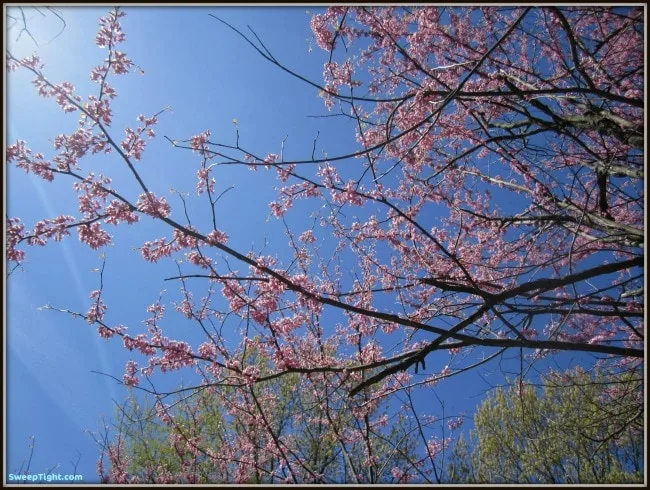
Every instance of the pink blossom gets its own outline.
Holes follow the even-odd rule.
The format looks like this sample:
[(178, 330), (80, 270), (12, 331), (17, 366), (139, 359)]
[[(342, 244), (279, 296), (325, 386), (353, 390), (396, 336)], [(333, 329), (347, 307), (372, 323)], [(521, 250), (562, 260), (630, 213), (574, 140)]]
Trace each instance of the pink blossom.
[(393, 467), (392, 471), (391, 469), (391, 474), (392, 474), (394, 478), (398, 480), (398, 483), (408, 483), (413, 480), (413, 475), (407, 472), (405, 472), (398, 467)]
[(459, 354), (462, 352), (462, 348), (456, 347), (458, 348), (452, 348), (448, 349), (450, 355), (454, 356)]
[(212, 244), (223, 244), (227, 242), (229, 238), (227, 234), (219, 230), (215, 229), (210, 232), (207, 236), (207, 243)]
[(357, 87), (363, 84), (359, 81), (352, 80), (354, 69), (349, 59), (341, 65), (334, 62), (326, 62), (324, 70), (324, 78), (328, 84), (330, 83), (337, 88), (342, 85), (346, 85), (350, 87)]
[(444, 448), (446, 448), (447, 444), (445, 440), (441, 440), (436, 437), (432, 437), (427, 443), (427, 447), (429, 455), (434, 458), (443, 451)]
[(108, 193), (105, 187), (109, 185), (112, 180), (102, 175), (95, 177), (94, 173), (90, 173), (82, 182), (75, 183), (73, 187), (79, 194), (78, 200), (79, 202), (79, 210), (84, 214), (87, 219), (92, 219), (99, 216), (108, 196)]
[(341, 180), (338, 174), (338, 171), (327, 162), (326, 162), (324, 167), (319, 167), (317, 174), (318, 176), (322, 177), (322, 181), (324, 186), (330, 188), (340, 183)]
[(284, 335), (288, 334), (301, 327), (304, 323), (304, 319), (300, 317), (295, 316), (293, 317), (286, 317), (276, 320), (271, 323), (271, 329), (275, 332), (280, 335)]
[(345, 185), (344, 192), (333, 188), (331, 192), (333, 201), (338, 204), (348, 203), (353, 205), (362, 206), (365, 198), (357, 192), (355, 182), (350, 181)]
[(127, 74), (134, 65), (132, 61), (127, 57), (125, 53), (117, 51), (113, 51), (113, 59), (111, 63), (112, 68), (115, 74)]
[(111, 236), (100, 227), (99, 223), (96, 222), (89, 225), (79, 225), (78, 230), (79, 240), (89, 245), (93, 249), (99, 249), (111, 243)]
[(383, 358), (382, 353), (382, 349), (377, 343), (371, 342), (363, 347), (359, 356), (362, 363), (366, 364), (370, 363), (375, 362)]
[(51, 95), (56, 95), (56, 101), (58, 105), (62, 108), (65, 113), (77, 111), (77, 106), (73, 100), (72, 94), (74, 93), (74, 87), (71, 83), (67, 82), (63, 82), (63, 83), (55, 85), (50, 94)]
[(214, 193), (215, 189), (216, 181), (214, 178), (210, 178), (210, 168), (202, 168), (197, 171), (197, 177), (198, 179), (196, 187), (196, 191), (198, 195), (200, 195), (207, 191), (207, 192)]
[(7, 218), (6, 231), (6, 241), (7, 239), (6, 254), (7, 260), (17, 262), (24, 260), (25, 256), (25, 252), (21, 250), (17, 250), (16, 247), (24, 237), (24, 226), (19, 218)]
[(283, 166), (278, 166), (276, 167), (278, 175), (278, 179), (282, 182), (286, 182), (293, 173), (295, 170), (295, 164), (289, 164), (291, 165)]
[(247, 383), (251, 384), (255, 382), (259, 376), (260, 372), (260, 369), (256, 366), (249, 365), (244, 368), (242, 372), (242, 375), (247, 379)]
[(118, 200), (113, 200), (110, 205), (106, 207), (105, 211), (107, 216), (105, 220), (106, 224), (112, 224), (117, 225), (122, 221), (128, 224), (132, 224), (139, 221), (139, 216), (135, 214), (128, 204)]
[(122, 30), (121, 25), (118, 19), (126, 15), (124, 12), (116, 8), (109, 13), (108, 17), (104, 17), (100, 18), (100, 27), (95, 40), (96, 44), (100, 47), (107, 47), (111, 48), (115, 45), (125, 41), (125, 35)]
[(53, 219), (46, 219), (38, 222), (35, 226), (31, 236), (27, 240), (29, 245), (38, 245), (45, 246), (47, 238), (52, 238), (56, 241), (60, 241), (71, 233), (68, 230), (70, 226), (75, 220), (72, 216), (67, 216), (63, 215)]
[(312, 230), (307, 230), (300, 235), (299, 240), (305, 243), (313, 243), (317, 240), (315, 238)]
[(126, 365), (125, 372), (123, 379), (123, 383), (127, 386), (137, 386), (139, 383), (139, 379), (136, 375), (138, 368), (138, 363), (132, 360), (129, 360)]
[(199, 346), (198, 351), (201, 357), (212, 360), (216, 359), (217, 355), (217, 348), (213, 342), (209, 341), (205, 342)]
[(273, 215), (278, 218), (283, 217), (286, 212), (289, 206), (290, 207), (287, 202), (282, 203), (274, 202), (276, 201), (269, 203), (269, 206)]
[(16, 166), (22, 169), (27, 173), (33, 172), (36, 175), (50, 182), (54, 179), (54, 174), (49, 162), (45, 161), (43, 154), (39, 153), (32, 156), (32, 151), (26, 145), (25, 141), (21, 140), (17, 140), (15, 144), (7, 147), (6, 153), (7, 163), (16, 162)]
[(134, 338), (127, 335), (123, 337), (123, 343), (125, 348), (131, 351), (135, 349), (139, 351), (144, 355), (151, 356), (156, 353), (156, 349), (150, 342), (144, 334), (139, 334)]
[(165, 306), (160, 301), (156, 301), (158, 302), (152, 304), (147, 307), (147, 312), (151, 313), (153, 318), (157, 320), (159, 320), (163, 318), (165, 311)]
[(229, 301), (229, 307), (232, 312), (236, 312), (242, 309), (247, 303), (245, 291), (242, 285), (234, 281), (225, 281), (222, 293), (225, 299)]
[[(194, 236), (190, 234), (178, 229), (174, 229), (173, 234), (173, 242), (175, 243), (175, 247), (179, 250), (183, 248), (188, 248), (195, 249), (199, 244), (199, 240)], [(196, 230), (190, 226), (186, 227), (189, 231), (196, 232)]]
[[(88, 101), (84, 106), (85, 112), (94, 122), (98, 123), (100, 122), (107, 126), (111, 125), (113, 117), (113, 114), (109, 99), (98, 100), (95, 96), (89, 96)], [(129, 143), (123, 143), (122, 147), (128, 151)], [(108, 94), (110, 94), (112, 89), (109, 88)], [(139, 159), (139, 153), (136, 159)], [(127, 128), (127, 135), (129, 130)]]
[(194, 314), (194, 305), (191, 300), (192, 296), (190, 292), (184, 291), (185, 297), (180, 303), (176, 304), (176, 310), (183, 314), (186, 318), (191, 319)]
[(145, 194), (141, 194), (136, 205), (139, 211), (155, 217), (160, 217), (165, 218), (169, 216), (170, 212), (170, 207), (165, 198), (164, 197), (158, 198), (151, 192)]
[(150, 242), (145, 242), (141, 248), (141, 253), (144, 259), (149, 262), (156, 262), (163, 258), (171, 255), (174, 251), (178, 250), (178, 247), (171, 243), (167, 243), (166, 238), (160, 238)]
[(278, 155), (274, 153), (268, 153), (266, 157), (263, 161), (263, 163), (265, 163), (267, 168), (268, 168), (273, 164), (278, 162), (279, 160), (279, 155)]
[(459, 428), (463, 425), (464, 421), (464, 417), (455, 417), (457, 418), (450, 419), (448, 422), (448, 426), (449, 430), (453, 431)]
[(186, 254), (187, 261), (191, 263), (199, 266), (205, 269), (209, 269), (212, 263), (212, 259), (196, 251), (194, 251)]
[(326, 14), (320, 14), (312, 16), (311, 23), (311, 27), (316, 39), (316, 41), (319, 47), (324, 50), (329, 51), (334, 49), (333, 39), (334, 39), (333, 33), (329, 30), (329, 25), (332, 21), (332, 15), (329, 10)]
[(190, 147), (196, 151), (203, 150), (207, 143), (211, 134), (210, 130), (203, 131), (204, 132), (190, 138)]
[(102, 325), (101, 324), (98, 328), (98, 333), (101, 337), (105, 339), (109, 339), (113, 337), (114, 335), (114, 331)]
[(165, 342), (163, 349), (164, 354), (159, 363), (161, 371), (165, 372), (173, 370), (177, 370), (183, 367), (195, 365), (195, 360), (192, 354), (192, 349), (186, 342), (170, 340)]
[(44, 68), (44, 64), (42, 63), (40, 58), (35, 54), (24, 58), (20, 60), (14, 61), (10, 59), (7, 60), (7, 63), (9, 71), (14, 71), (20, 66), (38, 71), (42, 70)]
[(90, 297), (95, 299), (95, 301), (90, 307), (86, 315), (86, 321), (90, 324), (92, 324), (103, 320), (106, 312), (107, 308), (100, 296), (102, 291), (97, 290), (91, 291)]
[(142, 131), (140, 130), (135, 131), (129, 127), (125, 129), (126, 136), (120, 144), (127, 157), (132, 157), (136, 160), (141, 160), (143, 152), (146, 146), (146, 142), (141, 135)]
[(96, 463), (96, 471), (99, 477), (103, 476), (104, 472), (103, 458), (99, 457)]

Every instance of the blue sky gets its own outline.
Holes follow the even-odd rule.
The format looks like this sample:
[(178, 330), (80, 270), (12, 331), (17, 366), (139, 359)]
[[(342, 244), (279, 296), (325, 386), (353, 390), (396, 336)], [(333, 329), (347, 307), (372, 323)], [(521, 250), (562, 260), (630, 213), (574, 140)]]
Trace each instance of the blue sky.
[[(318, 148), (338, 155), (354, 149), (354, 125), (339, 118), (310, 118), (306, 116), (328, 114), (315, 88), (298, 81), (262, 59), (241, 38), (207, 15), (212, 12), (244, 31), (249, 24), (278, 59), (312, 80), (321, 81), (325, 54), (313, 42), (309, 22), (311, 8), (266, 7), (216, 8), (128, 7), (122, 25), (128, 38), (122, 49), (146, 72), (112, 80), (119, 96), (114, 105), (114, 130), (135, 125), (138, 114), (151, 115), (170, 105), (174, 111), (164, 113), (138, 170), (153, 191), (177, 205), (169, 187), (192, 191), (195, 185), (196, 158), (186, 151), (172, 149), (162, 135), (180, 140), (210, 128), (214, 140), (233, 143), (235, 135), (234, 119), (238, 120), (241, 143), (261, 155), (279, 151), (285, 137), (285, 158), (309, 156), (318, 131)], [(86, 482), (96, 481), (95, 464), (99, 450), (86, 431), (100, 429), (102, 413), (110, 418), (115, 403), (124, 400), (127, 391), (109, 378), (90, 372), (98, 371), (121, 377), (129, 354), (118, 341), (103, 341), (87, 323), (57, 312), (38, 310), (44, 304), (84, 312), (90, 307), (89, 292), (98, 287), (99, 275), (91, 270), (101, 266), (100, 253), (80, 244), (74, 235), (65, 241), (27, 250), (27, 262), (7, 280), (6, 472), (17, 471), (29, 454), (30, 436), (37, 437), (31, 472), (41, 472), (60, 464), (55, 473), (68, 473), (79, 456), (78, 472)], [(33, 14), (29, 28), (42, 46), (37, 48), (25, 35), (15, 44), (16, 30), (9, 33), (10, 48), (17, 57), (38, 52), (52, 81), (70, 80), (82, 95), (94, 93), (97, 87), (88, 80), (89, 69), (99, 64), (105, 54), (93, 44), (99, 17), (107, 12), (105, 7), (60, 8), (68, 26), (58, 38), (51, 40), (61, 27), (57, 19)], [(134, 228), (109, 229), (120, 245), (106, 249), (105, 297), (110, 321), (139, 324), (146, 316), (146, 309), (166, 287), (169, 301), (177, 299), (177, 286), (162, 280), (177, 273), (169, 266), (161, 267), (143, 262), (134, 247), (159, 236), (153, 223), (142, 223)], [(287, 241), (278, 222), (270, 217), (268, 202), (274, 200), (275, 174), (230, 167), (218, 174), (217, 188), (237, 187), (218, 203), (219, 226), (230, 234), (232, 245), (239, 250), (259, 249), (268, 241), (266, 253), (281, 252)], [(7, 103), (7, 142), (25, 139), (33, 150), (51, 154), (50, 137), (76, 128), (76, 115), (65, 116), (52, 100), (39, 99), (27, 73), (19, 71), (8, 76)], [(21, 217), (28, 227), (40, 218), (75, 212), (77, 206), (70, 182), (56, 181), (50, 184), (14, 169), (7, 169), (7, 215)], [(503, 361), (441, 384), (436, 393), (446, 402), (447, 413), (468, 414), (491, 384), (498, 384), (512, 363)], [(103, 168), (117, 182), (128, 177), (110, 157), (85, 160), (98, 174)], [(448, 359), (440, 358), (427, 363), (431, 370), (441, 369)], [(308, 222), (294, 211), (287, 220), (308, 227)], [(171, 326), (170, 334), (187, 335), (182, 324)], [(171, 387), (181, 382), (177, 374), (164, 381)], [(436, 401), (419, 399), (434, 414)], [(128, 183), (126, 189), (136, 195), (137, 189)]]

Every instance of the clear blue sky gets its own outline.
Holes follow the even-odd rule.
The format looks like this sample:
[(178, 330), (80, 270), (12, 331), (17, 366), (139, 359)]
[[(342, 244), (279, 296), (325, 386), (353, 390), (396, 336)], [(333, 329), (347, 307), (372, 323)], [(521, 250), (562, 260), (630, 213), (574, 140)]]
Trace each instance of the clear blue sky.
[[(207, 15), (212, 12), (244, 31), (249, 24), (278, 59), (314, 81), (321, 81), (325, 55), (312, 40), (307, 8), (127, 7), (122, 24), (128, 40), (122, 48), (145, 72), (144, 76), (133, 74), (112, 81), (119, 95), (114, 107), (114, 132), (135, 124), (138, 114), (151, 115), (170, 105), (174, 112), (161, 115), (156, 139), (150, 142), (139, 169), (152, 190), (177, 205), (169, 186), (192, 192), (195, 185), (196, 158), (186, 151), (172, 149), (162, 135), (182, 139), (210, 128), (215, 141), (234, 143), (233, 118), (238, 120), (242, 144), (262, 155), (278, 151), (285, 136), (285, 158), (310, 156), (315, 134), (320, 130), (319, 147), (335, 155), (354, 149), (354, 127), (340, 118), (314, 119), (306, 116), (327, 114), (317, 91), (261, 59), (242, 39)], [(24, 268), (7, 279), (6, 472), (17, 471), (29, 454), (29, 437), (37, 437), (31, 473), (38, 473), (60, 464), (55, 473), (68, 473), (79, 456), (78, 472), (86, 482), (96, 482), (95, 464), (99, 450), (86, 431), (100, 429), (100, 415), (112, 416), (114, 401), (123, 401), (127, 391), (108, 378), (90, 372), (99, 371), (120, 377), (130, 356), (118, 340), (104, 341), (84, 322), (56, 312), (37, 309), (46, 304), (83, 312), (90, 306), (89, 292), (99, 286), (99, 274), (90, 271), (100, 266), (99, 253), (80, 243), (74, 235), (60, 243), (50, 243), (46, 248), (29, 248)], [(132, 324), (138, 332), (147, 307), (167, 287), (170, 301), (177, 299), (177, 286), (161, 281), (177, 272), (170, 265), (160, 267), (143, 262), (134, 247), (160, 235), (151, 224), (111, 230), (120, 246), (106, 249), (105, 296), (110, 321)], [(267, 253), (280, 252), (287, 243), (279, 222), (269, 218), (268, 202), (274, 199), (275, 174), (263, 172), (252, 173), (242, 168), (219, 172), (217, 189), (237, 186), (219, 203), (217, 220), (239, 250), (259, 249), (268, 240)], [(15, 44), (16, 30), (9, 33), (10, 48), (18, 57), (36, 50), (44, 62), (49, 80), (72, 82), (82, 96), (95, 92), (97, 86), (89, 81), (89, 70), (100, 63), (105, 53), (93, 44), (99, 17), (107, 12), (105, 7), (60, 8), (68, 26), (58, 38), (38, 48), (25, 35)], [(34, 151), (52, 155), (50, 137), (75, 129), (77, 116), (63, 114), (53, 100), (39, 99), (27, 73), (19, 71), (8, 77), (7, 108), (7, 142), (25, 139)], [(20, 216), (29, 228), (40, 218), (75, 212), (77, 204), (67, 181), (48, 183), (8, 168), (7, 216)], [(505, 361), (441, 384), (436, 393), (446, 402), (447, 413), (469, 414), (489, 385), (502, 382), (503, 371), (514, 367)], [(61, 26), (56, 18), (34, 14), (29, 27), (41, 45), (51, 40)], [(107, 172), (118, 180), (127, 177), (112, 158), (89, 158), (85, 168)], [(431, 414), (439, 414), (436, 400), (419, 399)], [(448, 359), (440, 358), (426, 363), (430, 369), (441, 369)], [(178, 374), (166, 380), (171, 387), (182, 381)], [(291, 213), (289, 221), (300, 222), (300, 213)]]

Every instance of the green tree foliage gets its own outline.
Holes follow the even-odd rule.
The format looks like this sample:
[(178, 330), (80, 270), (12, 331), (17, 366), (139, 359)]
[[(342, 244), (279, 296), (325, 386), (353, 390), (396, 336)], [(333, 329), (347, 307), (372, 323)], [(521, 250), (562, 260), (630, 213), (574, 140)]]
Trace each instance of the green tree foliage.
[(447, 470), (450, 481), (468, 483), (535, 483), (558, 484), (613, 483), (643, 483), (643, 423), (643, 374), (633, 371), (622, 374), (589, 373), (578, 369), (566, 373), (553, 372), (544, 377), (544, 386), (541, 390), (529, 384), (513, 383), (506, 389), (499, 389), (485, 400), (478, 409), (475, 418), (475, 429), (471, 432), (469, 440), (462, 439), (456, 444)]
[[(263, 383), (246, 386), (226, 385), (187, 390), (180, 388), (173, 404), (165, 405), (158, 399), (130, 396), (118, 407), (110, 436), (107, 428), (103, 438), (96, 438), (103, 450), (99, 465), (104, 482), (161, 483), (281, 483), (290, 466), (300, 482), (319, 483), (396, 483), (406, 474), (417, 474), (420, 465), (416, 450), (416, 432), (402, 412), (389, 418), (381, 402), (367, 416), (367, 425), (361, 425), (343, 399), (328, 391), (328, 384), (321, 373), (302, 377), (291, 373)], [(245, 354), (248, 361), (258, 366), (260, 375), (268, 374), (269, 360), (252, 349)]]

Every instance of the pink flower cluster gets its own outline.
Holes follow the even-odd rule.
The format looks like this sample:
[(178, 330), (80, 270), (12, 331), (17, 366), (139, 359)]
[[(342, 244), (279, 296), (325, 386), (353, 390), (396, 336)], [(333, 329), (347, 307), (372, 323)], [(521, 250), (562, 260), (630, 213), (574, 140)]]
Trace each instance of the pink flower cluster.
[(78, 200), (79, 202), (79, 210), (83, 213), (85, 218), (89, 220), (100, 216), (103, 207), (109, 194), (107, 188), (111, 182), (110, 178), (100, 175), (97, 179), (92, 171), (83, 181), (74, 183), (73, 187), (79, 194)]
[(139, 221), (139, 217), (127, 203), (118, 200), (114, 200), (105, 208), (106, 216), (105, 223), (110, 224), (117, 225), (121, 222), (125, 222), (128, 224), (132, 224)]
[(151, 313), (151, 316), (144, 323), (149, 327), (149, 331), (153, 333), (158, 331), (156, 327), (158, 322), (159, 322), (163, 319), (166, 309), (164, 304), (160, 300), (147, 307), (147, 312)]
[(24, 226), (19, 218), (7, 218), (6, 231), (6, 238), (7, 242), (6, 249), (6, 254), (7, 260), (17, 262), (24, 260), (25, 256), (25, 252), (21, 250), (16, 249), (16, 246), (21, 242), (24, 237)]
[(180, 341), (170, 340), (165, 337), (163, 340), (163, 345), (162, 349), (164, 353), (158, 364), (163, 373), (168, 371), (181, 369), (182, 367), (193, 366), (196, 362), (193, 356), (192, 348), (186, 342)]
[(56, 241), (61, 241), (63, 237), (69, 235), (70, 224), (75, 222), (75, 219), (71, 216), (64, 215), (51, 219), (40, 220), (35, 226), (31, 236), (27, 238), (28, 245), (36, 245), (45, 246), (47, 239), (52, 238)]
[[(124, 446), (124, 439), (120, 437), (117, 441), (110, 444), (105, 451), (108, 456), (110, 464), (110, 470), (108, 475), (103, 476), (103, 479), (107, 482), (118, 484), (134, 483), (134, 481), (129, 478), (127, 470), (130, 464), (130, 460), (127, 456), (126, 450)], [(103, 470), (103, 465), (97, 467)]]
[(302, 242), (312, 244), (316, 241), (316, 238), (315, 238), (312, 230), (308, 230), (304, 232), (299, 236), (299, 240)]
[(74, 86), (68, 82), (64, 82), (55, 86), (50, 92), (49, 96), (55, 95), (57, 104), (62, 108), (65, 113), (74, 112), (78, 109), (77, 104), (81, 99), (78, 95), (73, 98), (74, 90)]
[(329, 51), (334, 49), (334, 35), (329, 25), (338, 25), (338, 18), (345, 13), (346, 9), (343, 7), (331, 7), (323, 14), (318, 14), (313, 16), (310, 22), (311, 28), (314, 34), (319, 47), (324, 50)]
[(464, 422), (464, 418), (462, 417), (455, 417), (457, 418), (450, 419), (448, 422), (448, 426), (449, 430), (453, 431), (456, 430), (462, 426)]
[(381, 346), (375, 342), (369, 342), (364, 346), (359, 354), (359, 358), (362, 363), (366, 364), (378, 361), (383, 359), (382, 350)]
[(294, 164), (288, 164), (290, 165), (281, 166), (277, 166), (276, 168), (278, 176), (278, 179), (282, 182), (286, 182), (293, 173), (294, 173), (296, 165)]
[(123, 383), (127, 386), (137, 386), (139, 383), (139, 379), (136, 375), (138, 371), (138, 363), (132, 360), (129, 360), (126, 365), (125, 372), (123, 379)]
[(7, 147), (6, 154), (7, 164), (15, 162), (17, 167), (23, 169), (27, 173), (33, 172), (36, 175), (50, 182), (54, 179), (54, 174), (49, 162), (45, 161), (43, 153), (37, 153), (32, 156), (32, 151), (26, 145), (25, 141), (21, 140), (17, 140), (15, 144)]
[(99, 223), (95, 222), (89, 225), (85, 224), (78, 226), (78, 235), (80, 241), (87, 244), (93, 249), (99, 249), (111, 243), (112, 237), (104, 230), (100, 227)]
[(197, 195), (201, 195), (205, 192), (214, 193), (215, 189), (216, 180), (211, 176), (210, 178), (212, 166), (206, 168), (202, 168), (197, 171), (197, 180), (196, 191)]
[(105, 47), (112, 48), (114, 45), (125, 41), (126, 37), (118, 20), (126, 15), (124, 12), (117, 9), (115, 9), (109, 13), (108, 17), (101, 17), (99, 30), (95, 41), (98, 47)]
[(309, 182), (303, 182), (280, 188), (280, 202), (274, 201), (269, 204), (273, 215), (279, 218), (283, 216), (293, 205), (294, 200), (299, 199), (304, 199), (321, 196), (321, 193), (317, 186)]
[(192, 300), (192, 293), (183, 289), (184, 299), (179, 303), (175, 304), (175, 309), (186, 317), (186, 318), (191, 319), (194, 315), (194, 304)]
[(346, 85), (350, 87), (357, 87), (363, 84), (359, 81), (352, 80), (354, 69), (349, 59), (347, 59), (342, 65), (334, 62), (329, 62), (325, 64), (324, 71), (324, 78), (328, 84), (328, 89), (331, 83), (332, 88), (337, 89), (342, 85)]
[(123, 334), (127, 329), (127, 327), (121, 325), (111, 328), (102, 325), (98, 325), (98, 333), (103, 339), (108, 339), (112, 338), (116, 334)]
[(143, 355), (147, 356), (151, 356), (156, 354), (156, 348), (152, 346), (145, 334), (137, 334), (134, 338), (129, 336), (123, 336), (123, 344), (125, 348), (131, 351), (135, 349), (142, 353)]
[(403, 471), (403, 470), (398, 467), (392, 467), (394, 468), (390, 471), (393, 476), (397, 481), (397, 483), (408, 483), (414, 479), (414, 475), (408, 472)]
[(275, 320), (271, 322), (270, 327), (272, 331), (279, 335), (287, 335), (301, 327), (305, 323), (305, 319), (301, 316), (295, 315), (291, 317), (285, 317)]
[(35, 54), (18, 60), (10, 57), (7, 58), (7, 70), (10, 72), (17, 70), (20, 67), (24, 67), (35, 71), (39, 71), (43, 69), (44, 65), (41, 61), (40, 57)]
[[(161, 420), (167, 424), (173, 424), (173, 419), (170, 413), (170, 405), (164, 404), (158, 399), (155, 406), (156, 414)], [(172, 481), (171, 483), (176, 483)]]
[(215, 360), (217, 356), (217, 347), (213, 341), (208, 341), (203, 343), (198, 347), (198, 351), (199, 355), (205, 359)]
[(216, 229), (214, 229), (206, 236), (207, 240), (207, 243), (212, 245), (219, 244), (225, 244), (228, 240), (229, 237), (226, 233)]
[(211, 135), (211, 130), (207, 130), (197, 135), (190, 138), (190, 146), (192, 150), (197, 151), (203, 154), (205, 153), (206, 145), (208, 144), (210, 135)]
[(348, 181), (345, 186), (344, 190), (342, 191), (335, 189), (331, 189), (332, 200), (336, 203), (341, 205), (347, 203), (353, 205), (359, 206), (363, 206), (365, 198), (356, 190), (356, 183), (353, 181)]
[(188, 262), (198, 266), (204, 269), (209, 269), (213, 263), (212, 259), (197, 251), (193, 251), (186, 254), (186, 258)]
[(165, 257), (169, 256), (178, 249), (173, 242), (168, 243), (165, 238), (160, 238), (155, 240), (145, 242), (140, 249), (143, 259), (149, 262), (153, 262), (154, 263)]
[(322, 178), (323, 185), (327, 188), (331, 188), (337, 185), (342, 182), (341, 178), (339, 176), (337, 169), (329, 164), (327, 161), (324, 166), (319, 168), (317, 175)]
[[(109, 99), (103, 99), (99, 100), (96, 96), (90, 95), (88, 98), (88, 102), (84, 104), (85, 113), (95, 124), (102, 123), (107, 126), (111, 125), (113, 118), (113, 114)], [(113, 90), (106, 85), (104, 86), (108, 89), (107, 93), (111, 95), (113, 94)]]
[(107, 307), (101, 298), (101, 290), (93, 290), (90, 295), (91, 298), (95, 299), (94, 303), (90, 307), (86, 315), (86, 320), (89, 324), (93, 324), (104, 319), (105, 314)]
[(164, 197), (158, 198), (151, 192), (141, 194), (136, 204), (139, 211), (154, 217), (160, 217), (165, 218), (169, 216), (171, 208)]
[(54, 149), (61, 150), (53, 159), (60, 171), (67, 172), (74, 168), (79, 170), (78, 161), (90, 151), (94, 154), (103, 151), (108, 154), (111, 150), (106, 137), (104, 134), (93, 135), (91, 131), (85, 128), (81, 128), (69, 135), (61, 134), (56, 136), (54, 140)]
[(127, 74), (135, 64), (127, 57), (125, 53), (118, 51), (113, 51), (113, 57), (110, 64), (115, 74)]

